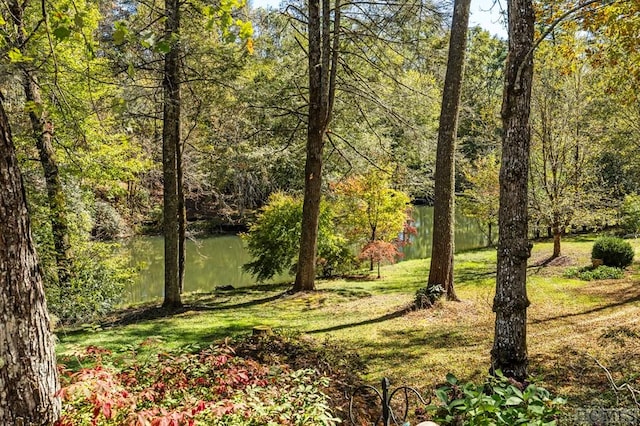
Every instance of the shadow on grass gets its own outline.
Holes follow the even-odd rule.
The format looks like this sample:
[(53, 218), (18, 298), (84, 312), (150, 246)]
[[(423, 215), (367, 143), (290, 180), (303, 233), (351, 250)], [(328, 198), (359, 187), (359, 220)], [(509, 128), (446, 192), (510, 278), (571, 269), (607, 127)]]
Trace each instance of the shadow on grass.
[(413, 306), (408, 306), (393, 312), (389, 313), (376, 318), (374, 318), (357, 322), (338, 325), (330, 327), (308, 331), (305, 333), (310, 334), (328, 332), (341, 330), (359, 326), (374, 324), (401, 317), (413, 310)]
[(466, 284), (470, 284), (475, 281), (479, 281), (484, 280), (488, 278), (495, 277), (496, 271), (495, 269), (487, 270), (483, 270), (479, 268), (473, 267), (467, 268), (461, 268), (455, 269), (455, 279), (457, 283)]
[(533, 320), (529, 323), (534, 324), (538, 324), (558, 320), (581, 316), (599, 312), (623, 306), (640, 301), (640, 295), (635, 295), (622, 300), (616, 302), (607, 304), (583, 311), (579, 312), (568, 313), (560, 315), (540, 319)]
[[(249, 300), (245, 302), (233, 304), (226, 304), (230, 299), (209, 303), (214, 298), (203, 299), (189, 303), (185, 303), (183, 307), (177, 308), (167, 308), (162, 306), (152, 305), (146, 305), (142, 307), (134, 308), (130, 308), (113, 314), (99, 323), (99, 327), (107, 327), (124, 326), (145, 321), (150, 321), (168, 318), (190, 312), (225, 311), (251, 307), (275, 301), (289, 294), (289, 291), (283, 291), (267, 297)], [(65, 329), (64, 334), (69, 335), (82, 334), (88, 331), (84, 328), (78, 328), (76, 329)], [(226, 296), (243, 294), (249, 292), (241, 290), (237, 292), (226, 292)]]

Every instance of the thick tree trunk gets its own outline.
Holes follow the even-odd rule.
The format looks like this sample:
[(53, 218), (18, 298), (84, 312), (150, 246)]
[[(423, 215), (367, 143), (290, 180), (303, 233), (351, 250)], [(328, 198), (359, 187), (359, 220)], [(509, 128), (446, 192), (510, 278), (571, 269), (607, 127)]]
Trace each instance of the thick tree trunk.
[[(174, 308), (182, 306), (180, 287), (180, 269), (179, 265), (180, 251), (180, 229), (179, 212), (180, 206), (178, 184), (178, 153), (180, 142), (180, 112), (181, 108), (180, 89), (180, 40), (174, 42), (170, 50), (165, 57), (163, 85), (164, 95), (163, 126), (163, 140), (164, 222), (165, 289), (163, 307)], [(165, 25), (165, 36), (169, 40), (178, 35), (179, 27), (179, 0), (166, 0), (165, 5), (166, 20)]]
[(0, 381), (0, 425), (52, 425), (60, 415), (60, 401), (55, 396), (58, 386), (55, 352), (46, 305), (42, 281), (31, 236), (31, 232), (22, 179), (19, 171), (8, 121), (0, 98), (0, 283)]
[(454, 230), (455, 207), (454, 194), (454, 164), (460, 97), (463, 75), (463, 70), (466, 47), (470, 0), (455, 0), (447, 67), (439, 125), (435, 179), (435, 194), (432, 254), (428, 284), (428, 288), (439, 284), (445, 289), (448, 300), (458, 300), (455, 292), (453, 278)]
[(322, 183), (322, 173), (324, 138), (329, 119), (332, 94), (329, 89), (330, 40), (328, 0), (322, 0), (323, 10), (320, 10), (321, 0), (310, 0), (308, 5), (309, 13), (308, 32), (309, 40), (308, 55), (309, 77), (309, 103), (306, 154), (305, 173), (305, 186), (300, 247), (297, 273), (293, 291), (311, 291), (315, 289), (316, 262), (318, 228)]
[(553, 237), (553, 251), (552, 258), (556, 258), (560, 256), (561, 252), (561, 229), (559, 225), (555, 225), (552, 227)]
[[(51, 224), (57, 270), (57, 278), (60, 289), (60, 295), (63, 299), (71, 285), (72, 259), (67, 216), (66, 197), (63, 190), (56, 158), (52, 142), (53, 124), (49, 121), (43, 106), (40, 89), (36, 74), (28, 68), (28, 63), (22, 66), (23, 88), (26, 100), (30, 105), (29, 116), (45, 179), (49, 209), (49, 216)], [(24, 9), (27, 5), (14, 0), (10, 5), (13, 22), (17, 29), (16, 43), (25, 55), (26, 33), (24, 26)]]
[(528, 239), (527, 195), (530, 136), (529, 123), (533, 61), (534, 10), (531, 0), (508, 0), (509, 34), (509, 51), (506, 67), (502, 116), (504, 132), (500, 178), (500, 197), (498, 255), (496, 292), (493, 309), (496, 314), (494, 345), (491, 354), (493, 371), (500, 369), (507, 376), (523, 382), (527, 377), (526, 310), (529, 304), (526, 289), (526, 268), (530, 250)]

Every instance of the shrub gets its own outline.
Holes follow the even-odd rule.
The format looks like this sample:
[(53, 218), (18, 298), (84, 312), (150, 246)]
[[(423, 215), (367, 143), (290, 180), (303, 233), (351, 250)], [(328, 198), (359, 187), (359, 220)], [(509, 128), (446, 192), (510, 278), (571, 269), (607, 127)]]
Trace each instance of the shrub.
[(620, 208), (620, 225), (625, 232), (636, 235), (640, 233), (640, 195), (633, 194), (626, 195)]
[(459, 382), (457, 378), (451, 374), (447, 374), (447, 384), (434, 392), (442, 405), (432, 405), (428, 407), (433, 413), (433, 420), (442, 424), (462, 424), (471, 426), (480, 425), (514, 425), (518, 424), (535, 425), (555, 425), (560, 406), (566, 402), (563, 398), (552, 398), (549, 392), (544, 388), (531, 384), (525, 387), (521, 384), (505, 376), (498, 370), (495, 377), (490, 377), (483, 383), (479, 385), (470, 382), (466, 383)]
[(595, 241), (592, 251), (592, 259), (601, 259), (604, 265), (609, 266), (623, 268), (627, 267), (632, 263), (634, 255), (634, 251), (632, 247), (628, 242), (616, 237), (601, 237)]
[(582, 280), (588, 281), (610, 279), (621, 279), (624, 275), (624, 271), (620, 268), (601, 265), (595, 268), (591, 266), (576, 268), (570, 268), (565, 271), (564, 276), (567, 278), (578, 278)]
[(98, 201), (94, 204), (93, 219), (93, 227), (91, 231), (92, 236), (99, 240), (113, 240), (131, 234), (128, 226), (120, 214), (111, 204), (102, 201)]
[[(268, 203), (258, 215), (255, 222), (251, 225), (248, 233), (242, 236), (247, 243), (248, 249), (254, 260), (244, 265), (244, 269), (250, 272), (259, 281), (267, 280), (286, 271), (293, 272), (297, 264), (301, 230), (302, 208), (302, 200), (280, 193), (276, 193), (271, 196)], [(340, 270), (341, 266), (350, 265), (353, 257), (350, 252), (345, 238), (336, 230), (333, 211), (326, 202), (321, 202), (318, 235), (318, 272), (325, 276), (329, 276)]]
[(85, 243), (76, 248), (76, 255), (73, 260), (70, 288), (62, 288), (54, 281), (47, 282), (46, 293), (49, 311), (55, 315), (62, 323), (70, 323), (94, 320), (111, 311), (121, 300), (124, 288), (134, 280), (135, 270), (129, 266), (127, 257), (116, 255), (117, 244), (92, 242), (94, 243)]

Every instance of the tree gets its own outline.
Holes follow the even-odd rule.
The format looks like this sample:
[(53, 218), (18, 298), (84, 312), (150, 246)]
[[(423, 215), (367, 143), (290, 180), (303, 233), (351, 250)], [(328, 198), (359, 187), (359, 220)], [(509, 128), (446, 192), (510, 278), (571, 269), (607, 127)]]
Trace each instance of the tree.
[(463, 74), (463, 69), (466, 47), (470, 0), (455, 0), (446, 75), (443, 93), (437, 149), (435, 179), (435, 197), (434, 212), (432, 254), (427, 289), (440, 284), (445, 290), (448, 300), (458, 300), (454, 288), (453, 272), (455, 201), (454, 197), (455, 185), (454, 169), (455, 157), (455, 145), (458, 121), (458, 115)]
[(498, 242), (496, 292), (492, 309), (496, 313), (494, 342), (491, 352), (491, 371), (501, 370), (506, 376), (523, 382), (527, 377), (526, 310), (529, 305), (526, 289), (526, 271), (530, 250), (528, 238), (528, 172), (529, 150), (531, 133), (529, 123), (533, 66), (534, 29), (535, 15), (532, 0), (508, 0), (509, 51), (506, 66), (502, 116), (504, 131), (500, 177), (499, 238)]
[(577, 218), (582, 222), (578, 225), (586, 225), (591, 210), (601, 207), (599, 192), (592, 182), (595, 174), (591, 167), (595, 164), (598, 141), (591, 133), (597, 134), (590, 122), (593, 110), (592, 105), (594, 97), (590, 93), (591, 76), (584, 58), (585, 42), (571, 31), (554, 34), (554, 38), (537, 49), (532, 106), (531, 126), (532, 130), (530, 169), (530, 205), (532, 216), (538, 222), (551, 228), (554, 242), (552, 259), (561, 255), (561, 238), (565, 228)]
[[(502, 100), (502, 90), (504, 78), (503, 72), (507, 48), (506, 41), (493, 36), (479, 27), (474, 27), (469, 30), (469, 37), (465, 65), (465, 75), (462, 89), (460, 114), (457, 139), (463, 159), (472, 163), (481, 157), (495, 152), (500, 145), (501, 136), (500, 108)], [(465, 180), (456, 182), (456, 190), (464, 186)], [(457, 162), (464, 166), (462, 161)]]
[[(37, 72), (38, 66), (43, 64), (34, 64), (25, 59), (20, 59), (17, 64), (21, 72), (23, 89), (28, 113), (32, 128), (32, 135), (37, 148), (45, 179), (50, 220), (55, 253), (56, 267), (55, 277), (60, 290), (61, 300), (68, 296), (73, 268), (70, 240), (70, 234), (67, 216), (66, 195), (63, 190), (56, 154), (52, 142), (54, 129), (54, 125), (48, 116), (46, 108), (43, 103)], [(28, 58), (28, 40), (37, 34), (29, 34), (25, 24), (25, 12), (28, 2), (10, 1), (9, 6), (10, 14), (15, 31), (15, 36), (14, 44), (21, 57)]]
[(331, 9), (330, 0), (309, 0), (308, 5), (308, 51), (309, 97), (305, 170), (304, 177), (305, 181), (300, 248), (298, 259), (298, 269), (293, 289), (297, 291), (309, 291), (315, 289), (315, 270), (317, 249), (318, 223), (322, 185), (322, 168), (325, 137), (330, 121), (335, 97), (335, 89), (338, 55), (340, 19), (340, 0), (336, 0), (333, 10), (333, 32), (331, 28)]
[(469, 182), (470, 186), (464, 190), (460, 203), (461, 209), (466, 216), (475, 218), (483, 225), (482, 228), (486, 230), (487, 239), (489, 247), (493, 245), (493, 228), (497, 225), (499, 205), (499, 174), (500, 164), (494, 153), (492, 153), (477, 159), (472, 168), (466, 169), (464, 172), (466, 180)]
[(180, 68), (180, 2), (176, 0), (165, 0), (165, 39), (171, 42), (170, 49), (165, 55), (164, 62), (163, 87), (163, 130), (162, 135), (163, 181), (163, 214), (165, 274), (165, 285), (163, 306), (170, 308), (177, 308), (182, 306), (181, 296), (184, 264), (184, 228), (185, 224), (184, 207), (184, 195), (182, 191), (182, 167), (180, 119), (181, 111), (180, 86), (181, 81)]
[(6, 425), (32, 425), (53, 424), (60, 416), (60, 401), (55, 395), (58, 385), (56, 360), (50, 322), (48, 316), (42, 281), (33, 244), (22, 178), (19, 171), (9, 123), (4, 108), (4, 100), (0, 95), (0, 280), (3, 284), (0, 288), (0, 393), (0, 423)]
[[(360, 257), (370, 259), (370, 270), (373, 270), (374, 263), (394, 258), (387, 253), (399, 254), (396, 247), (395, 251), (389, 249), (389, 245), (398, 241), (398, 236), (403, 232), (409, 216), (407, 207), (410, 201), (409, 197), (403, 192), (390, 188), (388, 175), (384, 171), (372, 170), (365, 174), (353, 176), (335, 185), (334, 191), (337, 197), (336, 203), (338, 206), (339, 226), (344, 229), (345, 234), (350, 243), (357, 245), (361, 248)], [(364, 252), (375, 253), (371, 256), (364, 256)]]

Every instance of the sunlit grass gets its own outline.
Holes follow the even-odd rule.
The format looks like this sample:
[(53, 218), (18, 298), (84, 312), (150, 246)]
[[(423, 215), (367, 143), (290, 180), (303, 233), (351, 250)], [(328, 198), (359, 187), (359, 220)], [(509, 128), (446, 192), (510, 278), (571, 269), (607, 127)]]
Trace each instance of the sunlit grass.
[[(206, 345), (229, 336), (247, 335), (255, 325), (267, 325), (283, 331), (303, 332), (318, 338), (330, 336), (360, 354), (369, 366), (367, 381), (376, 382), (383, 376), (391, 377), (392, 382), (428, 388), (442, 382), (448, 371), (463, 379), (479, 379), (488, 372), (494, 325), (492, 306), (495, 285), (496, 253), (495, 248), (462, 253), (456, 256), (455, 270), (457, 293), (462, 302), (443, 302), (433, 310), (409, 311), (416, 290), (425, 285), (428, 276), (429, 260), (413, 260), (382, 268), (382, 280), (360, 277), (318, 282), (318, 292), (296, 295), (286, 294), (287, 285), (187, 296), (187, 310), (167, 317), (160, 312), (154, 317), (142, 315), (132, 323), (78, 331), (58, 330), (58, 353), (68, 355), (88, 344), (117, 350), (135, 346), (150, 336), (160, 336), (167, 350), (191, 344)], [(640, 373), (640, 323), (640, 292), (638, 263), (632, 266), (623, 279), (587, 282), (562, 277), (566, 267), (589, 265), (593, 237), (563, 240), (563, 257), (545, 266), (541, 266), (553, 250), (550, 242), (536, 243), (533, 248), (528, 275), (528, 294), (530, 301), (528, 335), (531, 374), (545, 385), (570, 398), (571, 404), (578, 405), (594, 399), (613, 400), (606, 377), (591, 357), (595, 357), (610, 368), (616, 379), (635, 379)], [(631, 241), (637, 251), (639, 242)]]

